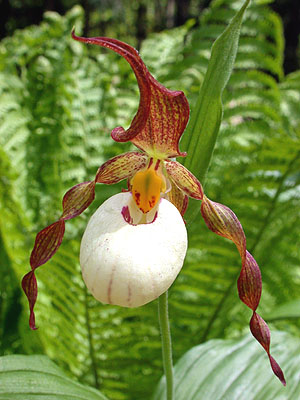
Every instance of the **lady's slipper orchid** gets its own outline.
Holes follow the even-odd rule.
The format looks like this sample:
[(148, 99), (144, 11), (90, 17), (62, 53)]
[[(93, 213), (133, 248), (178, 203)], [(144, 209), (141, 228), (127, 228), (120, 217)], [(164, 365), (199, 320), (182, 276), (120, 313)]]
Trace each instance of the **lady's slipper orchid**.
[(187, 247), (187, 235), (184, 222), (180, 214), (174, 205), (165, 199), (161, 200), (158, 213), (153, 223), (134, 225), (129, 224), (122, 214), (123, 205), (132, 199), (131, 193), (120, 193), (106, 200), (91, 217), (82, 239), (80, 253), (80, 263), (82, 267), (82, 274), (86, 285), (97, 300), (106, 303), (129, 307), (137, 307), (155, 299), (165, 292), (173, 282), (182, 267)]
[(253, 335), (267, 352), (272, 369), (285, 386), (285, 380), (281, 369), (270, 353), (270, 332), (266, 323), (256, 312), (260, 300), (262, 283), (259, 267), (253, 257), (246, 249), (246, 239), (241, 225), (235, 214), (226, 206), (210, 201), (203, 193), (202, 186), (195, 176), (179, 163), (171, 158), (187, 155), (179, 150), (179, 140), (187, 124), (189, 116), (189, 105), (183, 92), (168, 90), (153, 78), (135, 49), (120, 41), (104, 37), (86, 38), (76, 36), (73, 30), (72, 35), (73, 39), (86, 43), (94, 44), (111, 49), (125, 58), (131, 66), (136, 76), (140, 92), (140, 101), (138, 110), (129, 128), (125, 130), (121, 127), (114, 128), (111, 135), (114, 140), (120, 142), (131, 141), (141, 151), (134, 151), (119, 155), (105, 162), (98, 170), (94, 180), (77, 184), (66, 193), (63, 199), (63, 212), (61, 218), (38, 233), (30, 259), (31, 271), (25, 275), (22, 281), (22, 287), (29, 301), (30, 311), (29, 325), (32, 329), (36, 329), (33, 309), (37, 298), (37, 282), (35, 276), (35, 269), (45, 263), (56, 253), (62, 241), (65, 228), (65, 221), (81, 214), (95, 198), (95, 183), (114, 184), (124, 179), (128, 180), (128, 192), (116, 195), (106, 201), (92, 217), (83, 236), (80, 254), (80, 261), (85, 282), (94, 296), (102, 302), (134, 307), (147, 303), (166, 291), (175, 279), (182, 266), (187, 246), (186, 232), (182, 218), (187, 207), (188, 197), (202, 201), (201, 213), (209, 229), (217, 234), (233, 241), (236, 245), (242, 259), (242, 268), (237, 284), (240, 298), (253, 312), (249, 327)]

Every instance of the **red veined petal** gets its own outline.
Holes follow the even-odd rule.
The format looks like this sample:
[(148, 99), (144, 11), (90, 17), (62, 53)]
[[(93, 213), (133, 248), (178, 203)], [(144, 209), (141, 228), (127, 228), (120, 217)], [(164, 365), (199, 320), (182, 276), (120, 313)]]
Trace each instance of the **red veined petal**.
[(246, 259), (241, 270), (240, 275), (238, 279), (237, 285), (240, 299), (250, 308), (254, 311), (257, 309), (260, 300), (262, 288), (261, 273), (259, 268), (255, 260), (251, 254), (246, 250)]
[(209, 229), (213, 232), (217, 234), (233, 241), (236, 245), (240, 253), (243, 263), (246, 256), (246, 240), (243, 229), (238, 219), (231, 209), (221, 204), (214, 202), (210, 200), (204, 195), (201, 207), (201, 212), (205, 222)]
[(36, 238), (34, 247), (30, 258), (30, 262), (32, 270), (23, 277), (22, 283), (22, 287), (28, 299), (29, 304), (30, 312), (29, 324), (31, 329), (36, 329), (35, 322), (35, 317), (33, 309), (37, 298), (37, 291), (38, 293), (36, 277), (34, 273), (35, 269), (49, 260), (55, 253), (59, 247), (62, 241), (65, 229), (65, 225), (64, 220), (59, 220), (39, 232)]
[(61, 244), (63, 237), (65, 229), (65, 223), (63, 219), (61, 219), (40, 231), (36, 237), (34, 247), (31, 254), (30, 262), (32, 269), (35, 269), (41, 265), (47, 262), (56, 252)]
[(64, 195), (63, 202), (63, 213), (60, 219), (42, 230), (37, 234), (32, 252), (30, 258), (31, 271), (24, 276), (22, 282), (22, 287), (29, 301), (30, 315), (29, 324), (31, 329), (36, 329), (35, 325), (34, 306), (36, 301), (38, 289), (34, 272), (36, 268), (44, 264), (56, 253), (62, 242), (65, 230), (65, 220), (67, 220), (75, 217), (82, 213), (90, 204), (93, 200), (95, 195), (95, 181), (89, 181), (74, 186)]
[(22, 287), (28, 299), (29, 303), (30, 313), (29, 324), (31, 329), (33, 330), (37, 329), (35, 323), (35, 317), (33, 309), (37, 298), (37, 284), (34, 272), (34, 270), (32, 270), (24, 276), (22, 280)]
[(137, 79), (140, 92), (140, 102), (137, 114), (135, 116), (130, 126), (126, 131), (121, 127), (115, 128), (112, 132), (113, 139), (119, 142), (125, 142), (130, 140), (138, 134), (138, 132), (142, 130), (146, 124), (149, 113), (150, 105), (150, 95), (151, 97), (150, 87), (148, 81), (148, 76), (149, 72), (135, 49), (125, 43), (114, 39), (103, 37), (99, 37), (87, 38), (76, 36), (74, 30), (72, 32), (72, 38), (79, 41), (90, 44), (94, 44), (111, 49), (125, 58), (133, 70)]
[(127, 44), (117, 40), (104, 37), (96, 37), (90, 38), (78, 37), (72, 30), (72, 35), (73, 39), (83, 42), (97, 45), (108, 48), (116, 52), (125, 58), (131, 66), (136, 76), (140, 92), (140, 102), (138, 110), (130, 126), (126, 131), (121, 127), (115, 128), (112, 132), (113, 139), (117, 141), (124, 142), (131, 140), (137, 147), (146, 152), (152, 157), (160, 159), (179, 156), (185, 156), (185, 153), (181, 153), (178, 146), (180, 138), (187, 124), (189, 117), (189, 105), (187, 99), (182, 91), (172, 91), (166, 88), (162, 85), (150, 74), (138, 53), (134, 48)]
[(285, 386), (285, 380), (281, 369), (270, 353), (269, 349), (270, 345), (270, 332), (268, 327), (264, 320), (255, 312), (258, 306), (260, 300), (262, 287), (261, 274), (258, 266), (255, 260), (252, 256), (246, 249), (246, 240), (243, 229), (238, 219), (231, 209), (225, 206), (211, 201), (204, 195), (201, 207), (201, 212), (207, 226), (211, 230), (217, 234), (233, 241), (237, 247), (241, 256), (242, 262), (242, 266), (239, 278), (237, 284), (240, 299), (254, 312), (250, 322), (250, 329), (253, 335), (264, 348), (268, 355), (272, 369), (275, 374)]
[(183, 191), (178, 188), (176, 184), (172, 181), (171, 189), (168, 193), (168, 200), (175, 205), (175, 206), (181, 214), (183, 217), (184, 215), (188, 205), (188, 197), (187, 195), (183, 193)]
[(71, 219), (81, 214), (91, 203), (94, 199), (95, 195), (95, 181), (90, 181), (86, 182), (80, 183), (73, 187), (64, 195), (63, 202), (63, 213), (61, 218), (65, 220)]
[(202, 200), (203, 196), (203, 191), (201, 183), (198, 180), (190, 171), (181, 164), (176, 161), (165, 160), (165, 166), (168, 174), (176, 184), (187, 196), (200, 200)]
[(284, 386), (286, 386), (286, 383), (283, 372), (278, 364), (275, 360), (270, 354), (270, 331), (265, 321), (254, 311), (250, 323), (250, 328), (251, 332), (258, 342), (260, 343), (267, 353), (269, 358), (271, 367), (275, 375), (277, 376)]
[(98, 170), (96, 177), (96, 182), (98, 183), (111, 184), (116, 183), (131, 176), (138, 171), (146, 166), (147, 160), (148, 159), (147, 155), (142, 153), (136, 152), (127, 152), (111, 159), (104, 163)]
[(145, 128), (136, 135), (132, 140), (135, 145), (146, 152), (151, 156), (155, 158), (163, 159), (171, 157), (186, 156), (186, 153), (179, 151), (179, 141), (186, 126), (189, 118), (189, 104), (183, 92), (179, 91), (172, 91), (166, 88), (158, 82), (150, 75), (149, 78), (151, 93), (151, 98), (150, 111)]

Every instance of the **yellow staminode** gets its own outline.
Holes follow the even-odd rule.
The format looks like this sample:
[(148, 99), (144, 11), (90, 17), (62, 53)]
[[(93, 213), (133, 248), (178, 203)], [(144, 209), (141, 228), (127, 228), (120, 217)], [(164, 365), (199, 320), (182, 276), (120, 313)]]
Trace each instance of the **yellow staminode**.
[(153, 162), (153, 159), (151, 159), (146, 169), (140, 171), (135, 174), (131, 181), (131, 189), (134, 201), (140, 210), (144, 213), (149, 212), (157, 203), (160, 198), (161, 192), (165, 192), (166, 188), (166, 182), (161, 170), (160, 161)]

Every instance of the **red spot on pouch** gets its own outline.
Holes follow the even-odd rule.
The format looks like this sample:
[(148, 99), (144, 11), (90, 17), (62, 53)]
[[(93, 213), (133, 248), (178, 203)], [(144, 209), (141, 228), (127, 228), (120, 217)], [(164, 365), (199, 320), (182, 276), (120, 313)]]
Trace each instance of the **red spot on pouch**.
[(134, 193), (135, 201), (138, 206), (140, 205), (140, 198), (141, 196), (139, 192), (135, 191)]

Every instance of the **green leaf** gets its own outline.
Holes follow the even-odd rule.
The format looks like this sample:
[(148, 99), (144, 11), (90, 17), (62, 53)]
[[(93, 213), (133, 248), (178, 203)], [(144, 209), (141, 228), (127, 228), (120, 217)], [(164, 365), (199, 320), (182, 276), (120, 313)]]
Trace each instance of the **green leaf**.
[[(287, 386), (283, 387), (273, 375), (267, 357), (260, 346), (256, 343), (250, 334), (238, 340), (211, 340), (190, 350), (179, 360), (174, 369), (175, 377), (175, 394), (176, 400), (201, 400), (206, 399), (223, 400), (227, 399), (234, 400), (252, 400), (295, 399), (300, 398), (299, 369), (300, 355), (300, 340), (284, 332), (275, 331), (272, 335), (273, 342), (272, 351), (282, 366), (287, 380)], [(157, 389), (153, 400), (165, 400), (165, 382), (162, 378)]]
[(296, 299), (298, 300), (291, 301), (283, 304), (274, 309), (273, 311), (269, 313), (264, 315), (264, 317), (267, 321), (271, 321), (281, 319), (300, 318), (300, 299)]
[[(188, 153), (188, 157), (184, 161), (184, 165), (203, 183), (210, 163), (221, 123), (223, 110), (222, 103), (222, 94), (231, 74), (236, 56), (242, 19), (250, 0), (246, 0), (243, 6), (233, 19), (229, 25), (213, 44), (210, 61), (208, 67), (199, 95), (195, 108), (192, 113), (191, 119), (188, 126), (182, 141), (182, 148)], [(187, 216), (187, 221), (191, 220), (199, 210), (199, 204), (191, 203), (196, 206), (190, 207)]]
[(94, 389), (80, 384), (66, 376), (54, 363), (45, 356), (37, 355), (33, 356), (18, 355), (6, 356), (0, 358), (0, 399), (23, 400), (32, 400), (48, 400), (52, 399), (59, 400), (107, 400), (107, 398)]

